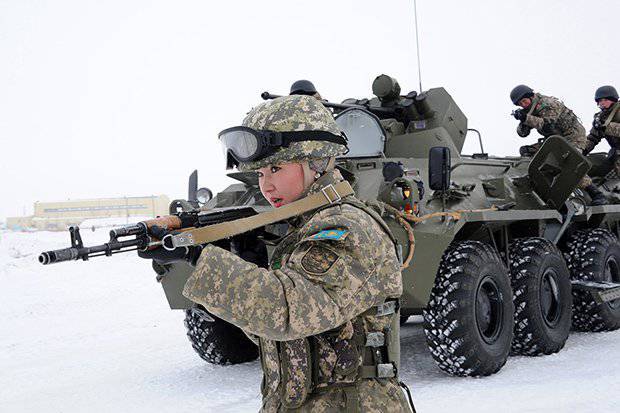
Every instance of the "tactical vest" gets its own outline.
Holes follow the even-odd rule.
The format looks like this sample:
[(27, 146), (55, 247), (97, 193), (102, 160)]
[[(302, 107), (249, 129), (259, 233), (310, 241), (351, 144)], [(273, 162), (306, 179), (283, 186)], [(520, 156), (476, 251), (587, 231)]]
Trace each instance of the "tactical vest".
[[(396, 378), (400, 359), (400, 348), (399, 303), (397, 299), (390, 299), (380, 305), (372, 307), (353, 319), (334, 329), (313, 336), (287, 341), (260, 340), (261, 362), (264, 375), (261, 389), (263, 396), (279, 391), (281, 405), (289, 410), (302, 406), (310, 394), (324, 392), (335, 387), (342, 387), (346, 388), (363, 379), (385, 379)], [(396, 246), (396, 241), (388, 226), (376, 211), (355, 198), (347, 197), (336, 204), (347, 204), (363, 210), (381, 226)], [(334, 204), (318, 209), (316, 213)]]
[[(603, 111), (596, 115), (598, 116), (599, 114), (605, 116), (603, 123), (603, 126), (607, 127), (612, 122), (616, 123), (620, 123), (620, 102), (617, 102), (608, 109), (606, 116)], [(620, 149), (620, 137), (615, 136), (607, 134), (598, 137), (600, 138), (604, 137), (607, 141), (611, 148), (616, 151)]]

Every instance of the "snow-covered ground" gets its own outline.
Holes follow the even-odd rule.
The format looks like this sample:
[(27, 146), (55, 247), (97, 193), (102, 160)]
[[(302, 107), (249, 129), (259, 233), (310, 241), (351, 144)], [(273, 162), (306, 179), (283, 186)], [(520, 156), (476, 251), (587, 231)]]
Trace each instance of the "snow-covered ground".
[[(134, 253), (97, 258), (87, 262), (64, 263), (43, 267), (36, 261), (39, 251), (68, 247), (68, 233), (20, 233), (1, 231), (0, 237), (0, 412), (151, 412), (234, 412), (257, 411), (260, 405), (260, 366), (258, 362), (224, 367), (207, 364), (194, 353), (185, 335), (182, 312), (169, 310), (163, 293), (148, 262), (137, 258)], [(414, 321), (404, 326), (402, 345), (402, 378), (410, 385), (418, 412), (620, 412), (620, 331), (594, 334), (572, 333), (564, 350), (556, 355), (535, 358), (512, 357), (497, 375), (477, 379), (448, 377), (436, 367), (426, 347), (421, 325)], [(83, 233), (85, 244), (105, 242), (107, 230)]]

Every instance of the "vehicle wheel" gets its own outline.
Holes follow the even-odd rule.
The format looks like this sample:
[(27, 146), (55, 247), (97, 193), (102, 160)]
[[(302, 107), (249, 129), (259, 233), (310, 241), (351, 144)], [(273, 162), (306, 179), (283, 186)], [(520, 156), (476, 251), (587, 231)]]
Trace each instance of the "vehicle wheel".
[[(222, 365), (231, 364), (235, 364), (252, 361), (258, 358), (258, 347), (237, 327), (208, 313), (202, 306), (196, 306), (186, 310), (185, 323), (187, 330), (187, 335), (194, 349), (202, 359), (210, 363)], [(209, 321), (210, 316), (213, 321)]]
[(512, 294), (508, 272), (496, 251), (486, 244), (475, 241), (463, 241), (452, 244), (443, 255), (427, 307), (423, 312), (425, 334), (431, 354), (441, 369), (450, 374), (458, 376), (485, 376), (498, 372), (505, 363), (509, 354), (513, 335), (514, 313)]
[[(604, 229), (596, 228), (575, 233), (567, 242), (567, 251), (566, 256), (572, 278), (577, 280), (608, 281), (620, 283), (620, 244), (616, 236)], [(573, 289), (573, 315), (572, 319), (574, 328), (580, 331), (610, 331), (620, 328), (620, 299), (602, 304), (597, 304), (591, 294), (581, 290)]]
[(570, 332), (572, 299), (571, 294), (570, 274), (562, 254), (552, 242), (542, 238), (523, 238), (515, 241), (509, 248), (511, 282), (515, 312), (514, 336), (512, 344), (512, 354), (531, 355), (551, 354), (562, 350)]

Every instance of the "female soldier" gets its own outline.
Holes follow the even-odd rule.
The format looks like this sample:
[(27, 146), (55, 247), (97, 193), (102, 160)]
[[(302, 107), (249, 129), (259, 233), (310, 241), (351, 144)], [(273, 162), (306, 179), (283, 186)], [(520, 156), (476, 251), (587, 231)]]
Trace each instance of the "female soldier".
[(297, 411), (320, 412), (332, 411), (393, 412), (410, 411), (396, 377), (399, 350), (397, 298), (402, 294), (401, 274), (393, 240), (386, 225), (377, 214), (352, 196), (340, 197), (334, 187), (343, 179), (334, 166), (335, 157), (346, 152), (346, 141), (329, 111), (315, 98), (297, 95), (283, 97), (263, 103), (249, 112), (241, 127), (227, 129), (220, 134), (220, 140), (227, 150), (229, 161), (243, 171), (257, 171), (261, 192), (273, 207), (277, 208), (312, 194), (323, 192), (329, 202), (326, 206), (297, 216), (289, 222), (290, 228), (275, 250), (268, 269), (260, 268), (219, 247), (208, 245), (203, 249), (194, 272), (185, 285), (184, 295), (217, 316), (241, 328), (259, 342), (263, 375), (263, 412)]

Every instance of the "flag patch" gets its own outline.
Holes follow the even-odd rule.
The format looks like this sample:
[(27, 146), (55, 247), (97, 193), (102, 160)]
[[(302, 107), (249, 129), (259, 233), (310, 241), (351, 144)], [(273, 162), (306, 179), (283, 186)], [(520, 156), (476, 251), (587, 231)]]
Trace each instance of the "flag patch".
[(323, 230), (315, 234), (308, 237), (307, 240), (331, 240), (340, 241), (346, 238), (349, 232), (348, 230), (340, 229), (330, 229), (328, 230)]

